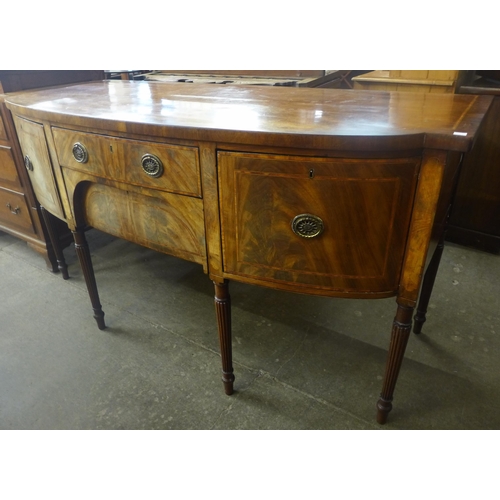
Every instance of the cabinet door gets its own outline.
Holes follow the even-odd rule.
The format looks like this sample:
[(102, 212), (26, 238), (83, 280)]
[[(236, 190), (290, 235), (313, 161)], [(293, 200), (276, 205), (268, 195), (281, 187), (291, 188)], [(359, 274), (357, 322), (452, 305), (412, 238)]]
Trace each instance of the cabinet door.
[(14, 117), (17, 133), (27, 168), (35, 194), (40, 204), (57, 217), (64, 219), (64, 214), (55, 181), (44, 132), (43, 126), (39, 124), (18, 117)]
[(219, 152), (218, 160), (224, 271), (226, 276), (248, 277), (248, 281), (286, 288), (303, 289), (309, 293), (355, 294), (360, 295), (373, 293), (391, 295), (397, 291), (420, 162), (420, 158), (380, 159), (340, 159)]

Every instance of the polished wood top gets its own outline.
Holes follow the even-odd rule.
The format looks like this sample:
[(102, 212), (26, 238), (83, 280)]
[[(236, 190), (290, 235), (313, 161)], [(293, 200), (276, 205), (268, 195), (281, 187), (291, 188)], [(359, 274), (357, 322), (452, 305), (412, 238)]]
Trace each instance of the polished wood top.
[(100, 130), (174, 138), (180, 139), (217, 141), (301, 148), (315, 148), (371, 151), (392, 149), (397, 150), (424, 147), (465, 151), (470, 148), (484, 113), (491, 103), (491, 98), (487, 96), (400, 93), (345, 90), (246, 86), (231, 87), (206, 85), (127, 81), (101, 81), (84, 84), (10, 94), (6, 98), (7, 105), (13, 112), (35, 120), (56, 120), (69, 126), (82, 126)]

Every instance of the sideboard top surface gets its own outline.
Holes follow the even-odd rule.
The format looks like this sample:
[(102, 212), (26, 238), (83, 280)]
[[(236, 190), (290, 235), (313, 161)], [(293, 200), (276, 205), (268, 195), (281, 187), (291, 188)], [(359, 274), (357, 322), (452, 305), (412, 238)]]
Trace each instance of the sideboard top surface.
[(102, 130), (186, 139), (283, 146), (371, 150), (384, 148), (403, 149), (427, 147), (463, 151), (468, 150), (492, 98), (488, 96), (427, 94), (329, 89), (289, 88), (257, 86), (230, 86), (127, 81), (101, 81), (89, 83), (14, 93), (6, 96), (7, 105), (13, 112), (35, 120), (45, 120), (70, 126), (82, 126)]

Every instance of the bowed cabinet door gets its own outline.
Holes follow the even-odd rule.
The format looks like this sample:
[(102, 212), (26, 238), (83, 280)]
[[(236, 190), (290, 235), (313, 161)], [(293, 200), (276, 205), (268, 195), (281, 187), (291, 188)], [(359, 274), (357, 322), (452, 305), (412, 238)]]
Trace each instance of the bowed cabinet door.
[(65, 218), (54, 176), (51, 162), (47, 146), (43, 125), (23, 119), (18, 117), (14, 117), (17, 132), (26, 168), (28, 171), (32, 186), (38, 201), (46, 210), (61, 219)]
[(320, 294), (361, 296), (366, 295), (389, 296), (397, 293), (421, 157), (386, 159), (339, 159), (227, 152), (218, 152), (218, 162), (224, 273), (226, 277), (235, 276), (239, 279), (268, 286)]

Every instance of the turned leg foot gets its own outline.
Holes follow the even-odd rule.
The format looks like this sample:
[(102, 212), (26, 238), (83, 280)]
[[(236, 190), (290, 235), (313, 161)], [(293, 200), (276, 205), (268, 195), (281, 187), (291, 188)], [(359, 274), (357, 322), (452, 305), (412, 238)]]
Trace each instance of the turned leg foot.
[(48, 249), (49, 254), (53, 252), (55, 259), (57, 263), (57, 269), (61, 272), (62, 276), (65, 280), (69, 279), (68, 268), (65, 260), (63, 251), (60, 243), (59, 236), (55, 230), (51, 219), (51, 215), (41, 205), (40, 210), (46, 227), (52, 249)]
[(392, 409), (392, 405), (393, 395), (411, 329), (411, 322), (414, 308), (398, 305), (396, 316), (394, 320), (385, 373), (382, 391), (379, 399), (377, 403), (377, 422), (381, 424), (385, 424), (389, 413)]
[(392, 402), (386, 400), (381, 397), (380, 397), (377, 403), (377, 422), (382, 425), (386, 423), (387, 421), (389, 412), (392, 410)]
[(230, 396), (233, 392), (233, 383), (235, 379), (233, 374), (232, 359), (231, 321), (231, 309), (230, 298), (227, 280), (222, 283), (218, 283), (214, 282), (215, 290), (215, 304), (221, 355), (222, 361), (222, 379), (224, 386), (225, 393)]
[(105, 329), (104, 314), (100, 302), (93, 268), (90, 253), (84, 231), (79, 228), (71, 233), (73, 233), (75, 244), (75, 249), (80, 263), (87, 287), (93, 310), (95, 319), (100, 330)]

